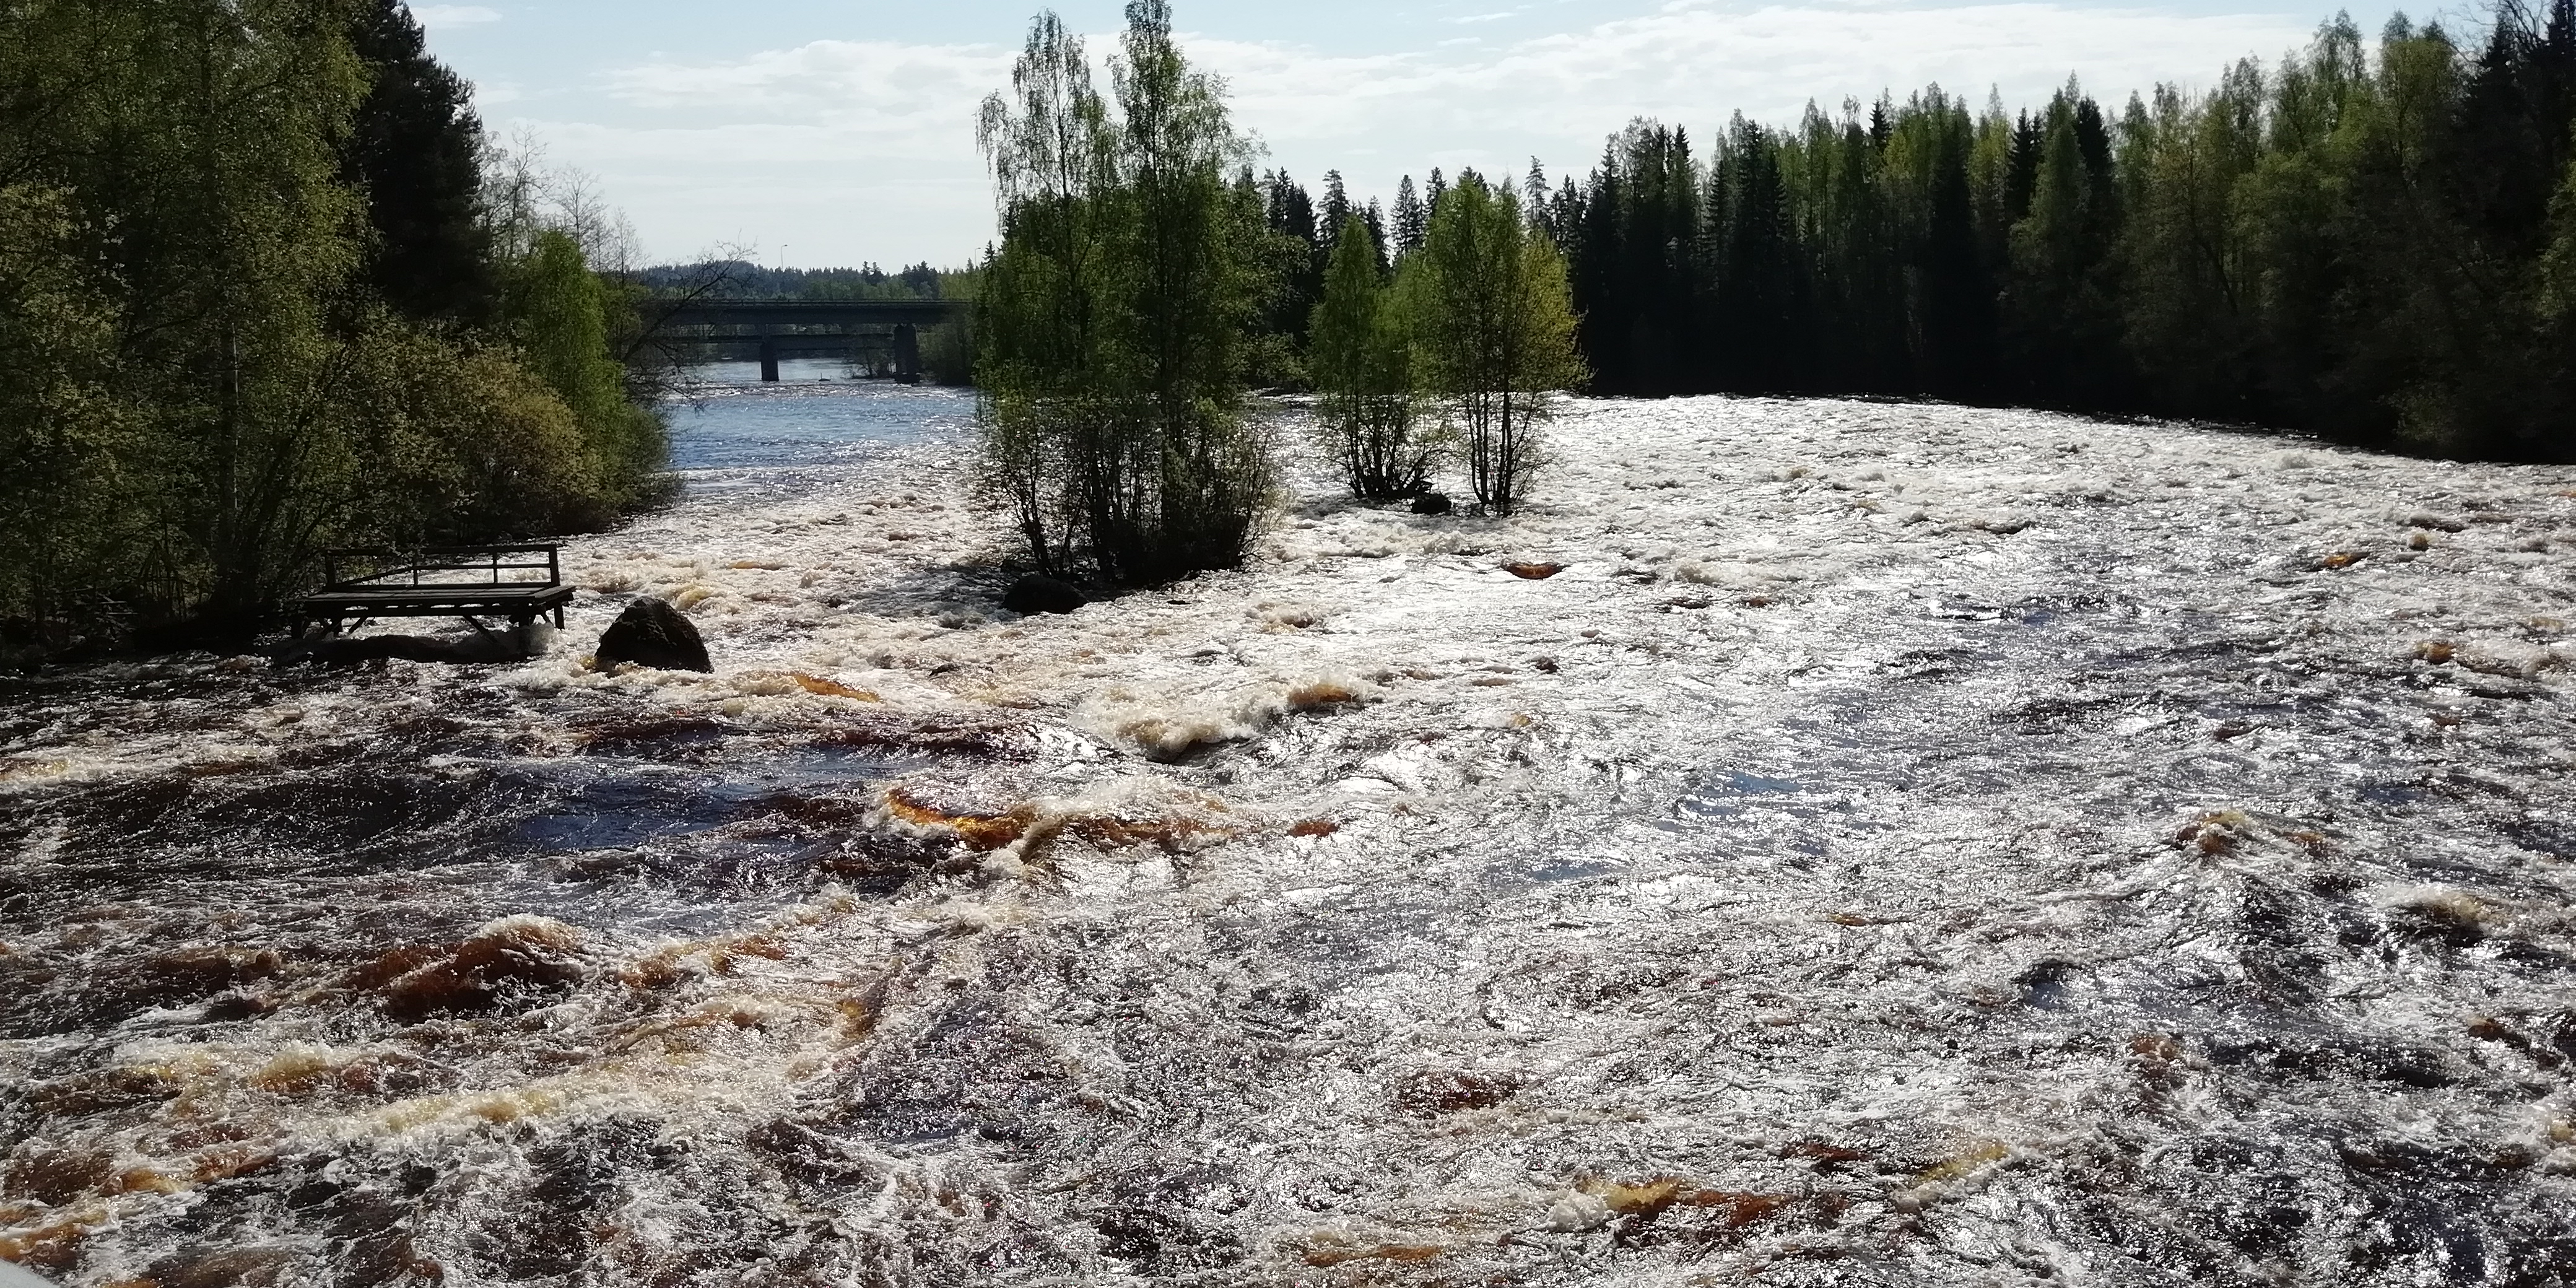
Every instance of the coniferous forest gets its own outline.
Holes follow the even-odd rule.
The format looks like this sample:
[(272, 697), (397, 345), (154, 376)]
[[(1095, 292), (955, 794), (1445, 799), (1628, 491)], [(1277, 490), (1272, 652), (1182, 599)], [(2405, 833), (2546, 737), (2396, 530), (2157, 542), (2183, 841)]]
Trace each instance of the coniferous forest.
[[(2166, 85), (2108, 111), (2074, 81), (2034, 108), (1979, 107), (1938, 87), (1772, 127), (1738, 115), (1702, 154), (1684, 129), (1639, 119), (1614, 136), (1590, 173), (1552, 185), (1537, 160), (1517, 184), (1467, 172), (1401, 181), (1390, 210), (1356, 204), (1333, 171), (1319, 199), (1281, 170), (1256, 176), (1225, 115), (1221, 83), (1181, 68), (1167, 3), (1134, 0), (1110, 99), (1093, 90), (1081, 42), (1043, 15), (1013, 80), (986, 108), (984, 142), (1002, 189), (1003, 244), (985, 265), (977, 335), (993, 484), (1042, 568), (1090, 567), (1108, 582), (1149, 581), (1241, 559), (1263, 461), (1232, 392), (1250, 384), (1314, 389), (1320, 445), (1359, 496), (1388, 500), (1427, 492), (1435, 465), (1454, 459), (1486, 512), (1507, 513), (1540, 463), (1550, 393), (1868, 395), (2255, 423), (2402, 451), (2533, 460), (2576, 459), (2576, 0), (2554, 0), (2545, 15), (2506, 5), (2476, 41), (2394, 17), (2374, 50), (2346, 15), (2276, 67), (2242, 60), (2203, 92)], [(1189, 158), (1186, 183), (1161, 172), (1173, 156)], [(1155, 98), (1157, 66), (1177, 97)]]
[[(2576, 0), (2555, 0), (2544, 13), (2506, 4), (2482, 35), (2392, 20), (2375, 50), (2347, 16), (2327, 22), (2309, 48), (2273, 66), (2243, 60), (2201, 92), (2168, 87), (2106, 107), (2072, 81), (2046, 103), (2015, 111), (1934, 88), (1771, 125), (1737, 117), (1714, 140), (1641, 119), (1615, 136), (1587, 175), (1551, 183), (1533, 162), (1522, 203), (1565, 255), (1593, 393), (1650, 396), (1707, 393), (1858, 394), (2221, 420), (2304, 430), (2358, 444), (2452, 455), (2543, 460), (2576, 459), (2576, 185), (2569, 131), (2576, 114)], [(1270, 226), (1313, 250), (1273, 311), (1285, 328), (1320, 296), (1336, 230), (1356, 213), (1400, 261), (1420, 247), (1447, 182), (1436, 169), (1421, 190), (1407, 177), (1388, 212), (1354, 209), (1333, 175), (1320, 202), (1281, 174), (1268, 175)]]

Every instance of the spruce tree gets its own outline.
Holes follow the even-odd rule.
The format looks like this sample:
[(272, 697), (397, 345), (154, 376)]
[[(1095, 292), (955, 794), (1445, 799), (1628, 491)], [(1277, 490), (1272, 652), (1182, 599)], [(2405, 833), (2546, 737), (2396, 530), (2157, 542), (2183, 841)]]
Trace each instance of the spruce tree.
[(1393, 233), (1395, 248), (1393, 257), (1399, 259), (1420, 249), (1427, 231), (1429, 211), (1417, 195), (1412, 177), (1408, 173), (1400, 181), (1392, 211)]
[(482, 125), (471, 107), (471, 86), (427, 53), (425, 35), (404, 0), (362, 0), (351, 28), (350, 45), (367, 66), (372, 80), (341, 146), (340, 170), (345, 180), (363, 192), (373, 236), (364, 277), (396, 312), (412, 319), (479, 324), (490, 320), (497, 298), (490, 237), (481, 216)]
[(1290, 337), (1301, 346), (1305, 341), (1308, 316), (1320, 296), (1329, 252), (1320, 235), (1314, 205), (1309, 195), (1283, 171), (1273, 171), (1264, 185), (1263, 199), (1267, 224), (1277, 244), (1277, 261), (1267, 328), (1272, 334)]
[(1321, 246), (1328, 253), (1337, 246), (1336, 238), (1354, 213), (1341, 173), (1336, 169), (1327, 171), (1325, 178), (1325, 195), (1317, 214), (1317, 226)]
[(2041, 155), (2045, 141), (2040, 125), (2025, 108), (2017, 117), (2011, 137), (2007, 174), (2004, 191), (2004, 210), (2009, 223), (2017, 223), (2028, 215), (2037, 184)]
[(1716, 291), (1726, 388), (1749, 392), (1786, 392), (1805, 386), (1804, 362), (1812, 347), (1806, 328), (1803, 273), (1781, 168), (1780, 148), (1769, 132), (1737, 115), (1721, 159), (1721, 189), (1725, 204), (1721, 226)]

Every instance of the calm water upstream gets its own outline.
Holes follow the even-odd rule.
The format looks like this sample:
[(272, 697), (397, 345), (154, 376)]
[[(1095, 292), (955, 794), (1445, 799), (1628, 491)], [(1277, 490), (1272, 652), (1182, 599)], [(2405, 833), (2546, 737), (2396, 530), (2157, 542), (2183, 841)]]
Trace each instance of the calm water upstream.
[[(1508, 521), (1367, 509), (1292, 459), (1278, 516), (1247, 568), (1027, 621), (998, 609), (1007, 538), (973, 500), (967, 394), (815, 378), (769, 387), (720, 369), (674, 415), (677, 503), (566, 551), (581, 593), (565, 637), (527, 666), (312, 673), (202, 655), (0, 681), (0, 1252), (84, 1288), (243, 1285), (1903, 1285), (2570, 1285), (2576, 1271), (2576, 472), (2403, 460), (2240, 434), (1951, 407), (1749, 400), (1573, 404), (1538, 501)], [(587, 671), (598, 630), (642, 594), (683, 605), (710, 640), (715, 676)]]
[(783, 360), (779, 384), (761, 384), (756, 363), (716, 364), (696, 369), (694, 382), (672, 411), (672, 467), (691, 472), (786, 467), (846, 466), (866, 461), (886, 448), (964, 429), (973, 410), (971, 393), (929, 385), (913, 386), (846, 378), (846, 364), (817, 360)]

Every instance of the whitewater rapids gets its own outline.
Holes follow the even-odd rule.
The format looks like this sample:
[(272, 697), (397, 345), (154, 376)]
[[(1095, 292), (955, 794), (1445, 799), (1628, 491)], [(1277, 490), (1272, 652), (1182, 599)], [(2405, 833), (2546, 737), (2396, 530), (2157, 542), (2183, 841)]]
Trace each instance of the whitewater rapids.
[[(2570, 785), (2576, 470), (2431, 463), (2202, 428), (1855, 401), (1574, 402), (1532, 506), (1505, 522), (1366, 509), (1304, 471), (1249, 568), (1027, 621), (1001, 611), (1005, 539), (974, 507), (957, 423), (829, 468), (706, 469), (678, 507), (566, 551), (582, 593), (564, 637), (526, 667), (300, 674), (217, 657), (81, 670), (0, 690), (0, 1253), (77, 1285), (1830, 1284), (2565, 1284), (2576, 1280), (2576, 793)], [(707, 634), (717, 675), (585, 671), (598, 630), (635, 594), (668, 596)]]

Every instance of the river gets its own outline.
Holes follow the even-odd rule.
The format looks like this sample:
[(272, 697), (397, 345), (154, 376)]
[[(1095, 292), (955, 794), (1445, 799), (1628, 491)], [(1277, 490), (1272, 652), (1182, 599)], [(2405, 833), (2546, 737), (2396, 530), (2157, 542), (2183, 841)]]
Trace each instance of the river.
[[(564, 637), (526, 666), (308, 673), (215, 656), (67, 670), (0, 689), (0, 1252), (77, 1285), (360, 1284), (2564, 1284), (2576, 1260), (2576, 795), (2568, 784), (2576, 471), (2414, 461), (2219, 430), (1917, 405), (1721, 399), (1570, 404), (1538, 499), (1509, 521), (1372, 511), (1300, 463), (1252, 566), (1038, 620), (1001, 611), (1008, 547), (974, 502), (966, 395), (833, 380), (755, 388), (728, 371), (674, 416), (678, 503), (566, 552), (582, 593)], [(709, 638), (716, 676), (588, 671), (600, 628), (639, 593), (681, 603)]]

